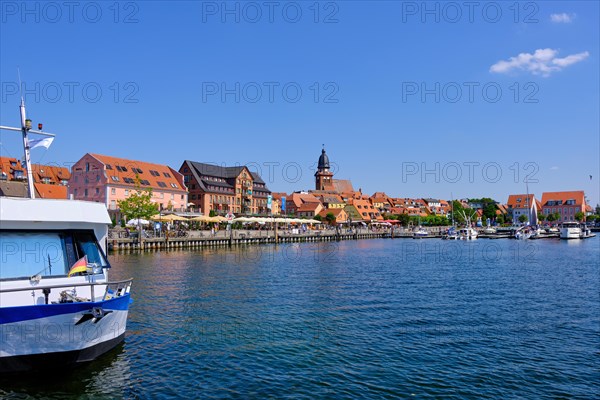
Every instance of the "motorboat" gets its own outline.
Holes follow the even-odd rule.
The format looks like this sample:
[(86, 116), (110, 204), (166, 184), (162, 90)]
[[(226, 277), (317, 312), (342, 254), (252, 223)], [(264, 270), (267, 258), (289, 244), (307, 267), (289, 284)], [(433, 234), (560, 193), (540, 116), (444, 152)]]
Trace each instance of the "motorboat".
[(454, 227), (450, 227), (452, 228), (449, 228), (446, 234), (442, 236), (442, 239), (445, 240), (458, 240), (459, 236), (458, 233)]
[(582, 235), (582, 230), (578, 222), (572, 221), (566, 221), (561, 224), (560, 229), (560, 239), (581, 239)]
[(458, 233), (458, 239), (461, 240), (476, 240), (478, 235), (478, 234), (476, 230), (470, 227), (464, 227), (466, 228), (461, 228)]
[(485, 234), (496, 234), (497, 232), (498, 231), (494, 228), (490, 226), (488, 226), (481, 231)]
[(594, 232), (593, 234), (591, 230), (587, 225), (583, 224), (581, 226), (581, 239), (586, 239), (591, 238), (596, 236), (596, 235)]
[(426, 237), (429, 235), (428, 231), (423, 228), (424, 227), (419, 226), (413, 230), (413, 238), (421, 238)]

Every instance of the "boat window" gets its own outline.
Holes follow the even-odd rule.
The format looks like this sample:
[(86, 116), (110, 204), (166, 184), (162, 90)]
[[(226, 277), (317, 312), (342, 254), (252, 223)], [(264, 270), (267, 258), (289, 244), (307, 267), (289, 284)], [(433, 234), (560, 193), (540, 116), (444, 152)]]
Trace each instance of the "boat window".
[(67, 275), (71, 266), (83, 256), (87, 256), (88, 263), (106, 268), (110, 267), (98, 244), (92, 231), (40, 232), (0, 231), (0, 280), (31, 277), (37, 275), (44, 277)]
[(1, 251), (0, 268), (0, 279), (7, 279), (21, 277), (28, 277), (38, 275), (45, 276), (64, 275), (68, 272), (65, 254), (64, 242), (58, 233), (40, 233), (18, 232), (5, 232), (0, 232), (0, 247)]
[(96, 242), (94, 235), (90, 232), (76, 232), (72, 235), (74, 240), (77, 253), (77, 259), (78, 259), (84, 256), (87, 256), (88, 263), (93, 264), (104, 267), (108, 267), (108, 264), (105, 258), (100, 251)]

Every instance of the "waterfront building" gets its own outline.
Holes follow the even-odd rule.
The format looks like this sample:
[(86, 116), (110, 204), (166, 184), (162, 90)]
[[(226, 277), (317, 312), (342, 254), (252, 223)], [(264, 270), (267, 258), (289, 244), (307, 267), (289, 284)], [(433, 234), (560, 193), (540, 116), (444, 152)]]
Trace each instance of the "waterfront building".
[(381, 213), (376, 209), (368, 198), (361, 197), (359, 198), (352, 198), (348, 200), (348, 204), (354, 206), (360, 214), (362, 219), (366, 221), (370, 221), (383, 220)]
[(382, 192), (376, 192), (369, 198), (374, 207), (381, 213), (389, 213), (392, 207), (392, 201), (386, 193)]
[[(317, 210), (316, 204), (320, 205), (321, 209), (312, 214), (312, 216), (316, 215), (323, 207), (319, 199), (311, 193), (303, 192), (295, 192), (286, 197), (286, 213), (290, 215), (301, 216), (301, 212), (304, 216), (311, 211), (309, 210)], [(306, 204), (312, 204), (309, 206)]]
[[(57, 199), (67, 199), (67, 185), (71, 174), (68, 168), (58, 166), (50, 165), (32, 164), (32, 174), (34, 182), (35, 194), (36, 198)], [(21, 161), (14, 158), (4, 157), (0, 157), (0, 196), (13, 197), (28, 197), (27, 180), (28, 176), (26, 168)]]
[(284, 192), (273, 192), (271, 193), (272, 199), (272, 204), (271, 214), (274, 215), (285, 215), (286, 213), (285, 206), (284, 202), (285, 202), (288, 195)]
[(429, 214), (438, 215), (443, 216), (448, 214), (450, 207), (447, 201), (438, 199), (428, 198), (424, 198), (426, 199), (422, 199), (425, 204)]
[(346, 203), (339, 194), (331, 193), (321, 193), (318, 191), (311, 191), (310, 193), (313, 195), (323, 204), (324, 208), (331, 209), (342, 209), (345, 207)]
[(297, 209), (296, 214), (299, 217), (313, 218), (318, 214), (324, 209), (320, 202), (309, 202), (301, 204)]
[(318, 215), (322, 216), (322, 221), (325, 222), (326, 220), (327, 214), (332, 213), (335, 218), (335, 223), (338, 224), (346, 223), (347, 222), (349, 218), (348, 214), (345, 210), (344, 208), (330, 208), (320, 211)]
[(185, 211), (188, 207), (188, 194), (181, 174), (169, 166), (146, 162), (96, 154), (87, 153), (73, 165), (71, 178), (69, 179), (68, 192), (74, 199), (104, 203), (112, 215), (118, 214), (118, 201), (126, 199), (137, 189), (152, 189), (152, 201), (156, 203), (161, 210)]
[(560, 218), (558, 222), (571, 221), (576, 221), (575, 216), (576, 213), (581, 212), (586, 213), (587, 206), (584, 191), (565, 191), (563, 192), (544, 192), (542, 195), (541, 208), (543, 215), (555, 214), (559, 214)]
[(179, 169), (189, 190), (189, 198), (190, 202), (207, 214), (212, 210), (218, 214), (232, 213), (236, 215), (270, 215), (271, 211), (267, 207), (268, 196), (272, 194), (262, 179), (257, 173), (251, 171), (245, 166), (226, 167), (217, 165), (185, 160)]
[(509, 217), (512, 218), (513, 223), (518, 223), (520, 215), (526, 215), (528, 219), (526, 220), (532, 225), (536, 225), (538, 221), (537, 216), (540, 209), (540, 204), (533, 194), (514, 194), (509, 196), (507, 202), (507, 209)]
[(347, 204), (343, 209), (346, 213), (348, 218), (348, 221), (353, 222), (359, 222), (363, 221), (363, 217), (355, 205), (351, 204)]

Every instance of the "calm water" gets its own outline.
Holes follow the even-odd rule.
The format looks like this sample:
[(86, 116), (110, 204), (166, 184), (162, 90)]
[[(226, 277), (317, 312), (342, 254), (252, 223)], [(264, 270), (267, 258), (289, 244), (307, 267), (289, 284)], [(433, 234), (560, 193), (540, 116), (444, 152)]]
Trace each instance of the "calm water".
[(334, 243), (253, 247), (242, 250), (180, 251), (145, 254), (112, 255), (112, 278), (135, 278), (127, 337), (124, 344), (97, 362), (55, 378), (31, 377), (0, 379), (0, 397), (5, 398), (310, 398), (576, 398), (589, 399), (600, 394), (600, 237), (584, 241), (546, 241), (482, 240), (470, 243), (435, 240), (369, 240)]

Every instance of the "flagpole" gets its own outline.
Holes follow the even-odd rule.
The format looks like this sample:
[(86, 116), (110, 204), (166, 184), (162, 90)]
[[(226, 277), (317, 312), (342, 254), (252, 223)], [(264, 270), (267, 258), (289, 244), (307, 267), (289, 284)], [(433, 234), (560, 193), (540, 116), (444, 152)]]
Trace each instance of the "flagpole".
[(21, 124), (21, 128), (17, 128), (4, 126), (0, 126), (0, 130), (19, 131), (22, 133), (23, 143), (24, 149), (25, 167), (27, 171), (28, 190), (29, 198), (34, 199), (35, 197), (35, 191), (33, 177), (33, 173), (31, 165), (30, 153), (30, 149), (28, 137), (28, 133), (32, 133), (52, 137), (56, 136), (53, 134), (31, 129), (31, 121), (26, 119), (26, 112), (24, 100), (25, 99), (21, 98), (20, 110)]

